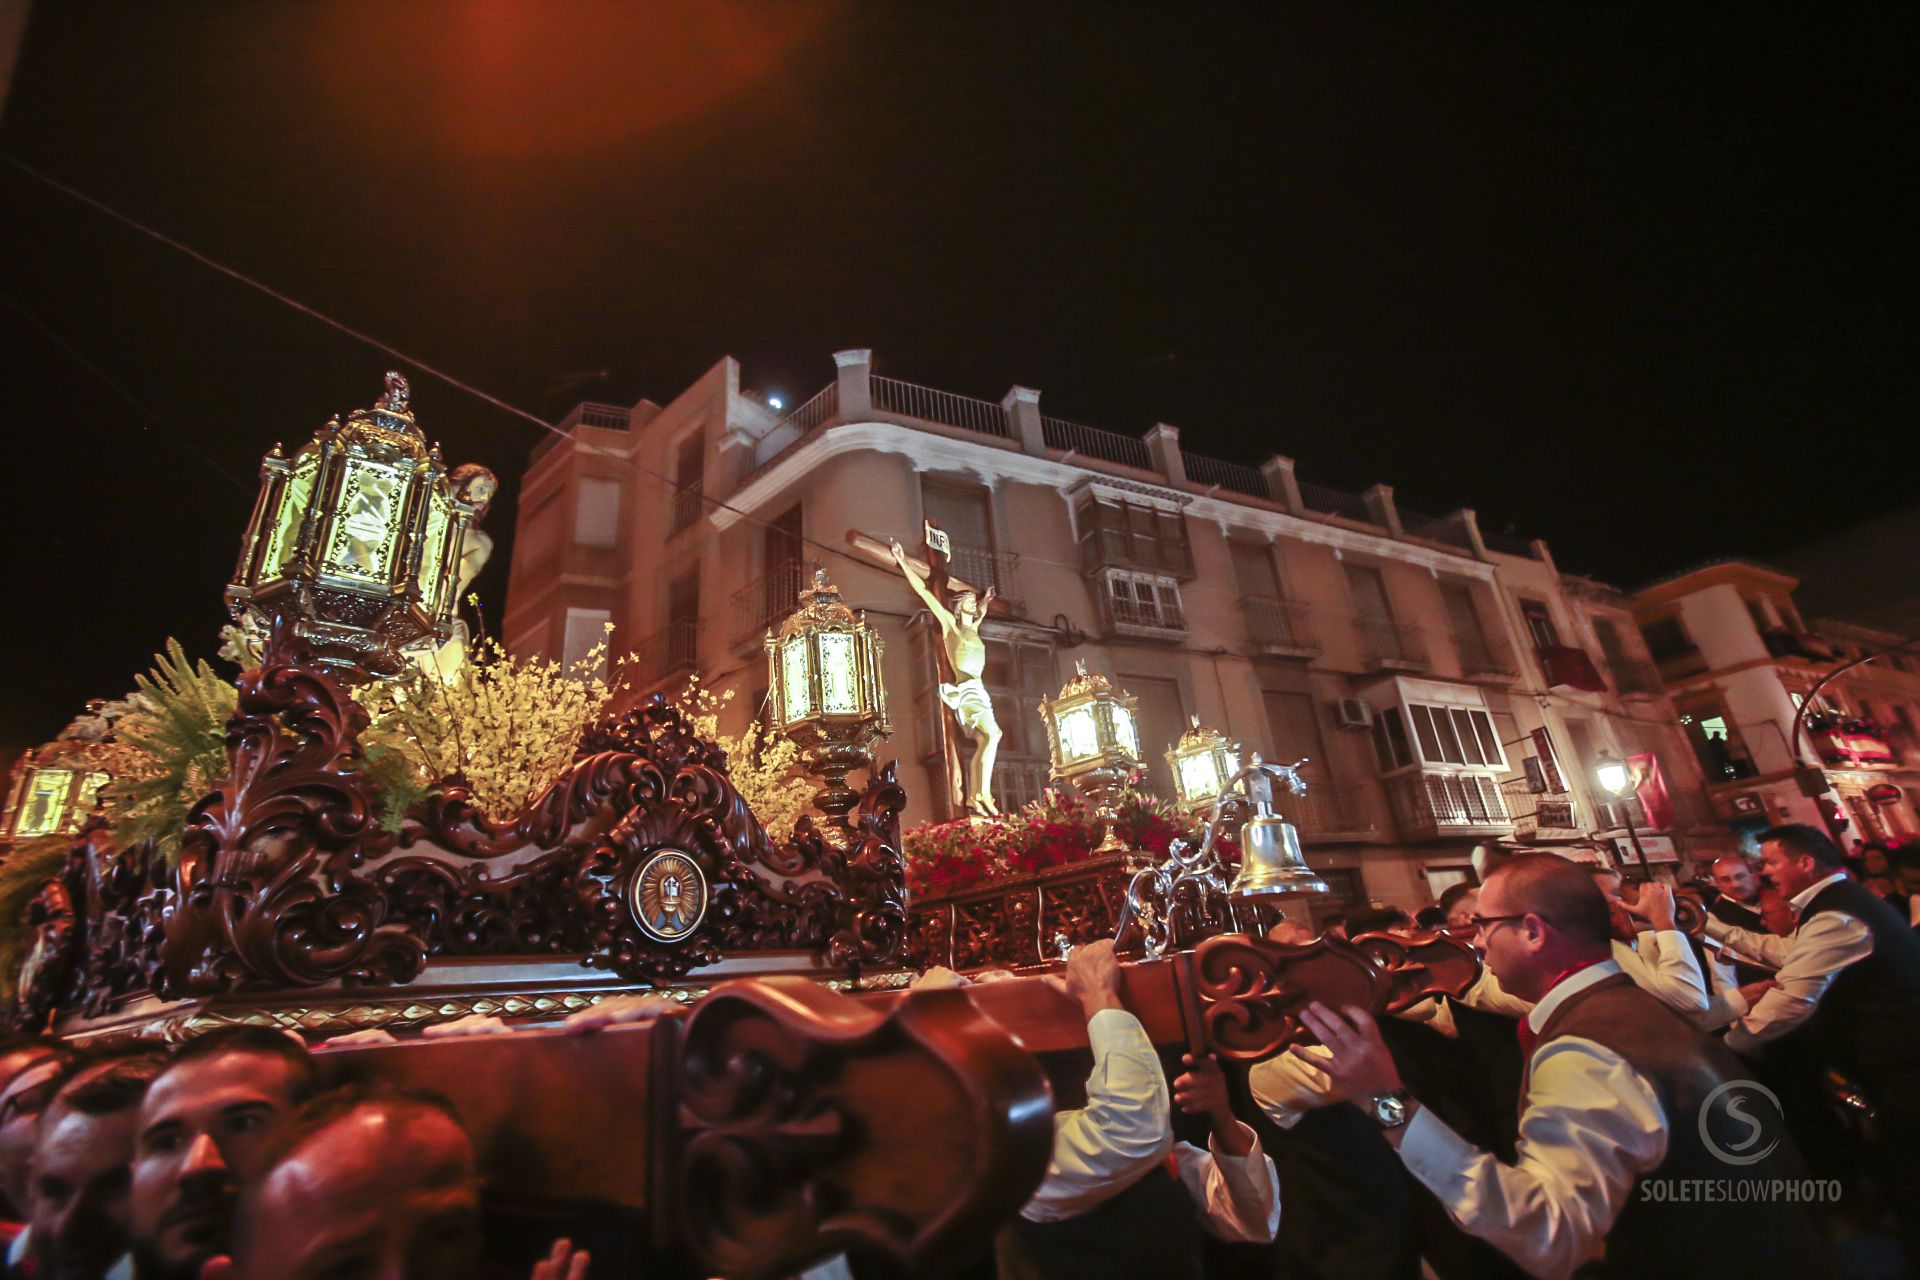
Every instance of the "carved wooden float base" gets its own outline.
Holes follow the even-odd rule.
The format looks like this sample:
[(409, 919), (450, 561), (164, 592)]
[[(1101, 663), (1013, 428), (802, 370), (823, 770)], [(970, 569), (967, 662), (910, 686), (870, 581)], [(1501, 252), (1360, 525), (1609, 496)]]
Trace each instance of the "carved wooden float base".
[(101, 1017), (63, 1019), (55, 1033), (76, 1042), (105, 1043), (134, 1040), (176, 1043), (217, 1028), (239, 1025), (267, 1026), (319, 1039), (369, 1029), (407, 1032), (473, 1015), (498, 1017), (523, 1027), (547, 1025), (613, 997), (634, 994), (659, 994), (689, 1005), (707, 994), (715, 984), (736, 978), (787, 975), (808, 977), (824, 988), (852, 993), (903, 989), (914, 975), (906, 971), (879, 972), (850, 980), (840, 972), (823, 969), (809, 952), (771, 952), (739, 957), (690, 972), (682, 982), (653, 988), (569, 961), (466, 960), (429, 962), (419, 979), (403, 987), (343, 989), (337, 985), (270, 992), (246, 992), (170, 1001), (145, 996), (125, 1002)]
[[(909, 960), (918, 968), (940, 965), (962, 971), (991, 967), (1022, 968), (1059, 959), (1057, 939), (1063, 937), (1073, 945), (1116, 935), (1137, 861), (1123, 854), (1087, 860), (1039, 872), (1001, 878), (956, 893), (913, 896), (908, 905)], [(1265, 899), (1242, 904), (1243, 921), (1205, 920), (1189, 907), (1175, 913), (1174, 947), (1190, 947), (1210, 936), (1256, 925), (1264, 931), (1284, 915), (1281, 900)], [(1138, 949), (1138, 933), (1129, 948)]]

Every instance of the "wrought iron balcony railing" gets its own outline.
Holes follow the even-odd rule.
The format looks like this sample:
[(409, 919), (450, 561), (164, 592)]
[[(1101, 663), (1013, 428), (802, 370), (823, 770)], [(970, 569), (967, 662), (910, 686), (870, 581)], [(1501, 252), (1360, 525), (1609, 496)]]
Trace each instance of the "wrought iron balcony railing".
[(1252, 642), (1268, 653), (1289, 656), (1314, 656), (1321, 649), (1310, 623), (1310, 606), (1305, 603), (1258, 595), (1248, 595), (1241, 598), (1240, 603)]
[(1382, 619), (1360, 617), (1355, 620), (1367, 665), (1374, 670), (1424, 670), (1428, 664), (1427, 652), (1419, 628)]

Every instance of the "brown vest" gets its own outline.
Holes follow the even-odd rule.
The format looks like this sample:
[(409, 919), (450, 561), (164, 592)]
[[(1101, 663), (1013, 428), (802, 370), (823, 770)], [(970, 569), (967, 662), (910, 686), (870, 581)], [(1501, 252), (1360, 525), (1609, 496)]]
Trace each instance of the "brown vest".
[[(1760, 1147), (1779, 1139), (1772, 1153), (1750, 1165), (1733, 1164), (1713, 1153), (1702, 1133), (1702, 1107), (1720, 1084), (1750, 1076), (1733, 1055), (1623, 975), (1613, 975), (1570, 997), (1552, 1013), (1539, 1035), (1539, 1046), (1564, 1035), (1590, 1040), (1616, 1053), (1652, 1087), (1667, 1120), (1668, 1148), (1664, 1162), (1638, 1180), (1606, 1239), (1604, 1274), (1702, 1277), (1793, 1273), (1789, 1268), (1830, 1263), (1811, 1216), (1801, 1204), (1742, 1198), (1743, 1190), (1775, 1180), (1805, 1178), (1796, 1147), (1773, 1115), (1756, 1111), (1756, 1119), (1773, 1124), (1761, 1137)], [(1722, 1150), (1738, 1153), (1751, 1134), (1719, 1105), (1709, 1109), (1705, 1129)], [(1730, 1190), (1717, 1200), (1657, 1198), (1647, 1184), (1661, 1181), (1668, 1188), (1699, 1179)]]

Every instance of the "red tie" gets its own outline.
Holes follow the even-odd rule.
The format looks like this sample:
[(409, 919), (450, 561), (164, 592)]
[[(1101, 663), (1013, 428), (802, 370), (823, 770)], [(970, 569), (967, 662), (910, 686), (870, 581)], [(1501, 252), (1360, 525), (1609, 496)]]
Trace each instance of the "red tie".
[(1529, 1017), (1522, 1017), (1516, 1027), (1517, 1036), (1523, 1055), (1523, 1061), (1530, 1062), (1534, 1050), (1538, 1042), (1538, 1034), (1533, 1028)]

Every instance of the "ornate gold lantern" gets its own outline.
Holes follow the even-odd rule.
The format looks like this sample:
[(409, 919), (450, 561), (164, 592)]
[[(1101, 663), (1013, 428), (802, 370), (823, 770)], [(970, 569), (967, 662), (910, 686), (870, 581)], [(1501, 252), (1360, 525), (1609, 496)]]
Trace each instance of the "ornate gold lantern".
[(104, 717), (91, 713), (77, 720), (55, 740), (22, 755), (13, 768), (0, 835), (6, 841), (24, 841), (41, 837), (76, 834), (94, 809), (100, 789), (111, 779), (104, 765), (110, 726)]
[(1115, 806), (1128, 780), (1142, 767), (1137, 722), (1137, 700), (1103, 676), (1088, 673), (1084, 661), (1076, 661), (1076, 672), (1053, 701), (1042, 700), (1040, 710), (1047, 732), (1054, 780), (1071, 785), (1092, 803), (1106, 830), (1097, 852), (1105, 854), (1130, 852), (1115, 832)]
[(800, 593), (798, 607), (776, 635), (769, 630), (766, 639), (773, 724), (797, 743), (811, 771), (826, 783), (814, 801), (837, 828), (846, 830), (846, 814), (859, 799), (846, 782), (848, 772), (871, 763), (874, 743), (891, 735), (881, 668), (883, 640), (846, 606), (822, 569), (816, 569), (812, 585)]
[(290, 654), (332, 669), (392, 676), (403, 668), (402, 650), (441, 643), (449, 634), (457, 605), (456, 577), (466, 535), (497, 485), (485, 468), (462, 468), (460, 483), (452, 482), (437, 445), (429, 447), (411, 414), (409, 383), (398, 373), (388, 372), (385, 392), (372, 407), (330, 420), (289, 460), (277, 445), (261, 462), (261, 488), (227, 599), (234, 616), (255, 635), (270, 635), (275, 646), (294, 645)]
[(1240, 746), (1218, 731), (1201, 726), (1198, 715), (1190, 716), (1190, 727), (1166, 753), (1181, 806), (1197, 810), (1212, 803), (1240, 768)]

